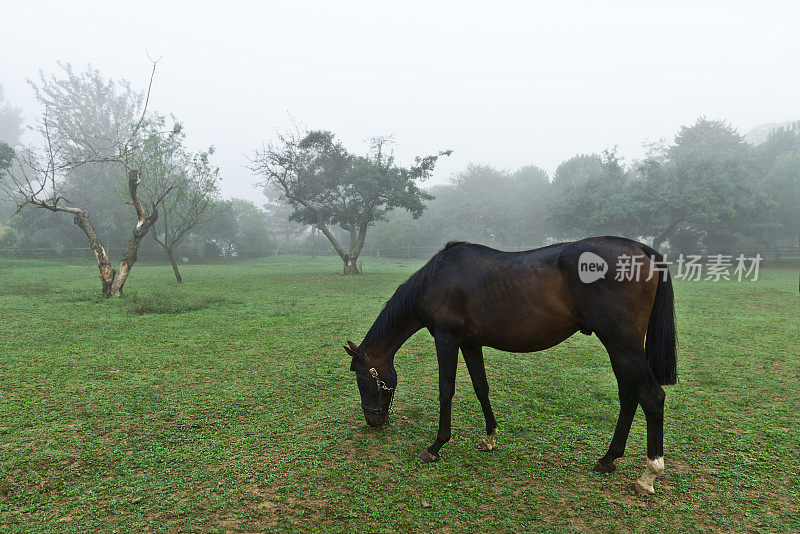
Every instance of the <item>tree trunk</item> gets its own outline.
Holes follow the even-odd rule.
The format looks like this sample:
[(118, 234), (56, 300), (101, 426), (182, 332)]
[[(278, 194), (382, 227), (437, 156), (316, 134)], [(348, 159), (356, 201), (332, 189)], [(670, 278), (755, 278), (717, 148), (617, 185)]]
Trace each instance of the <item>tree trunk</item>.
[(95, 255), (98, 265), (102, 286), (102, 294), (107, 297), (110, 296), (110, 291), (117, 274), (116, 270), (112, 268), (106, 252), (90, 221), (88, 213), (82, 210), (75, 210), (73, 223), (83, 230), (89, 241), (90, 248)]
[(149, 229), (158, 217), (158, 212), (154, 209), (153, 214), (142, 222), (138, 223), (133, 232), (133, 236), (129, 241), (129, 245), (121, 261), (119, 270), (115, 271), (115, 275), (108, 292), (107, 297), (118, 297), (122, 295), (123, 288), (132, 267), (138, 258), (138, 249), (142, 240)]
[(661, 246), (667, 239), (671, 237), (679, 223), (680, 222), (676, 220), (669, 224), (667, 228), (660, 234), (654, 237), (653, 245), (653, 249), (660, 251)]
[(147, 215), (139, 199), (137, 191), (140, 180), (138, 170), (129, 170), (129, 189), (132, 202), (136, 210), (138, 219), (128, 246), (121, 261), (119, 269), (114, 272), (113, 279), (106, 293), (106, 286), (104, 282), (104, 296), (109, 297), (117, 297), (121, 296), (123, 288), (132, 267), (138, 258), (138, 249), (144, 237), (157, 220), (159, 215), (157, 208), (153, 205), (151, 214)]
[(106, 297), (117, 297), (121, 296), (124, 284), (137, 257), (138, 249), (142, 240), (159, 215), (154, 207), (153, 213), (138, 222), (120, 265), (119, 269), (113, 269), (104, 248), (95, 231), (89, 219), (88, 213), (82, 210), (74, 210), (74, 223), (82, 229), (88, 238), (90, 246), (97, 259), (102, 285), (102, 294)]
[(356, 263), (357, 258), (352, 258), (347, 254), (343, 260), (344, 265), (343, 268), (343, 275), (354, 275), (361, 274), (357, 266), (357, 261)]
[(181, 276), (171, 248), (166, 248), (167, 253), (173, 268), (177, 283), (182, 283), (182, 278)]
[(345, 275), (362, 274), (357, 265), (357, 260), (363, 249), (366, 234), (367, 224), (363, 224), (357, 232), (355, 227), (349, 227), (348, 229), (350, 233), (350, 250), (342, 256), (344, 264), (343, 274)]
[(331, 243), (336, 251), (343, 260), (343, 275), (348, 275), (361, 274), (356, 263), (360, 250), (354, 250), (353, 245), (353, 235), (351, 230), (351, 245), (350, 252), (346, 252), (339, 242), (320, 218), (317, 227), (326, 237)]
[(123, 287), (132, 266), (128, 264), (123, 260), (121, 263), (119, 270), (114, 271), (115, 274), (113, 280), (106, 290), (106, 285), (104, 282), (104, 296), (109, 297), (120, 297), (122, 294)]

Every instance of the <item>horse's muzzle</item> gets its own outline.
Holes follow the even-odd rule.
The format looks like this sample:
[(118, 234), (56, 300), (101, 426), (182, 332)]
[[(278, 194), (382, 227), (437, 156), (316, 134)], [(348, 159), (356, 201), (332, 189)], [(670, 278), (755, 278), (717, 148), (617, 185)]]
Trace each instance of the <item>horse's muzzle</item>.
[(365, 411), (364, 413), (365, 419), (368, 425), (373, 428), (378, 427), (384, 426), (388, 421), (388, 416), (385, 414), (372, 413)]

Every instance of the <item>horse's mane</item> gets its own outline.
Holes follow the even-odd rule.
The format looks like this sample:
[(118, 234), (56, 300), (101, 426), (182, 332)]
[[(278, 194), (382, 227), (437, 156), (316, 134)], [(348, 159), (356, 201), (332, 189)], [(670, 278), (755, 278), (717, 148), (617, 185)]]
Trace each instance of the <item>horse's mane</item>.
[(439, 251), (421, 268), (399, 286), (393, 295), (386, 303), (362, 342), (363, 347), (369, 346), (388, 333), (408, 314), (412, 312), (417, 301), (429, 280), (434, 276), (445, 251), (457, 246), (469, 244), (462, 241), (450, 241)]

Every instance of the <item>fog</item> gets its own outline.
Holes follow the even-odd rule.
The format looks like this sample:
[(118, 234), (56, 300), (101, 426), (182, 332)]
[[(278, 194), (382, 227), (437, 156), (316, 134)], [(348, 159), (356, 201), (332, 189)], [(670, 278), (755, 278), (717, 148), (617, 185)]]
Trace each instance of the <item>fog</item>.
[[(419, 1), (115, 2), (4, 0), (0, 21), (0, 532), (112, 530), (485, 532), (644, 529), (799, 532), (798, 468), (785, 465), (800, 445), (800, 297), (800, 3), (785, 1)], [(454, 398), (473, 388), (479, 402)], [(646, 470), (632, 480), (634, 462)]]
[(399, 161), (450, 147), (455, 152), (440, 162), (429, 183), (442, 183), (472, 162), (509, 170), (534, 163), (552, 174), (560, 163), (579, 153), (598, 153), (617, 144), (625, 162), (643, 156), (642, 141), (673, 137), (682, 124), (690, 124), (700, 116), (727, 120), (743, 134), (762, 124), (800, 119), (800, 43), (795, 32), (800, 8), (795, 2), (673, 2), (656, 6), (635, 2), (598, 3), (594, 2), (405, 2), (388, 5), (371, 2), (291, 2), (260, 3), (84, 2), (7, 2), (3, 7), (3, 56), (0, 80), (8, 103), (22, 107), (28, 123), (41, 112), (25, 79), (57, 71), (57, 61), (68, 62), (81, 71), (88, 62), (108, 77), (130, 79), (138, 89), (146, 88), (150, 57), (160, 58), (150, 107), (163, 113), (174, 113), (185, 125), (189, 143), (198, 149), (214, 144), (221, 171), (223, 196), (263, 201), (261, 190), (253, 187), (254, 177), (244, 168), (245, 156), (294, 121), (311, 128), (332, 130), (352, 152), (366, 151), (365, 138), (393, 133)]

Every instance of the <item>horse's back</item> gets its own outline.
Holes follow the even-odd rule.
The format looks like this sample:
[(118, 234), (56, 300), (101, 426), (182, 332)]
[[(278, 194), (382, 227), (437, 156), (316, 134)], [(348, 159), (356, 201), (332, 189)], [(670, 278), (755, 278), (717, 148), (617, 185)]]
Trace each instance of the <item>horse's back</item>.
[(540, 350), (555, 345), (576, 331), (577, 327), (569, 301), (569, 294), (558, 265), (559, 253), (566, 244), (561, 244), (532, 251), (517, 253), (504, 252), (477, 245), (464, 244), (445, 251), (436, 273), (423, 294), (420, 307), (426, 322), (457, 333), (468, 343), (493, 347), (514, 352), (526, 352)]
[[(614, 268), (621, 255), (643, 254), (642, 244), (624, 238), (604, 237), (563, 243), (524, 252), (503, 252), (483, 246), (465, 243), (451, 246), (442, 251), (435, 274), (426, 286), (418, 305), (418, 312), (426, 326), (448, 330), (461, 336), (465, 343), (488, 346), (512, 352), (527, 352), (541, 350), (556, 345), (579, 330), (613, 335), (612, 329), (622, 321), (635, 323), (637, 332), (646, 330), (650, 309), (630, 303), (639, 301), (652, 303), (655, 284), (621, 283), (614, 280)], [(589, 283), (581, 281), (579, 263), (584, 252), (590, 252), (605, 261), (608, 267), (605, 277)], [(650, 269), (648, 261), (642, 269)]]

